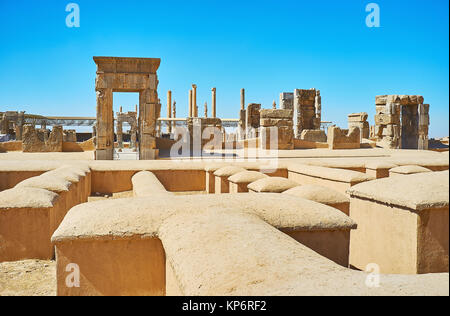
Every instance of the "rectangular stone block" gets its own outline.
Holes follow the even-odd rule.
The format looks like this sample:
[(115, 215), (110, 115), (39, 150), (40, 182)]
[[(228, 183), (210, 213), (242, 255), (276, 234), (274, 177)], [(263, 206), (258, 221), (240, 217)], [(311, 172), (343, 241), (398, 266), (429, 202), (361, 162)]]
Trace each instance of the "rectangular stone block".
[(260, 118), (263, 119), (269, 118), (270, 119), (291, 119), (293, 116), (293, 112), (292, 110), (274, 109), (264, 109), (260, 111)]
[(273, 126), (278, 127), (286, 126), (287, 127), (291, 127), (293, 126), (293, 122), (292, 120), (276, 119), (264, 118), (266, 119), (261, 119), (260, 123), (261, 127), (269, 127)]
[(380, 114), (375, 116), (375, 124), (378, 125), (399, 124), (400, 120), (400, 119), (399, 115)]
[(376, 96), (376, 103), (377, 107), (379, 105), (386, 105), (387, 101), (387, 95), (378, 95), (380, 96)]

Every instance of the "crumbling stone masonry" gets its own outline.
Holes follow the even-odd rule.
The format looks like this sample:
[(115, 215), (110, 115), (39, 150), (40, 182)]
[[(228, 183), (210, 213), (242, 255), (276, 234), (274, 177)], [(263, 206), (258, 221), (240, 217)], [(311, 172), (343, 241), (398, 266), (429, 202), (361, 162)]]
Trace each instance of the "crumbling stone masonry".
[(25, 112), (9, 111), (5, 112), (0, 112), (0, 134), (8, 134), (15, 133), (16, 137), (16, 140), (20, 141), (22, 140), (23, 128), (25, 121)]
[(38, 132), (33, 125), (25, 125), (24, 128), (23, 138), (23, 142), (22, 146), (23, 148), (23, 152), (31, 153), (32, 152), (63, 152), (63, 130), (62, 126), (54, 126), (52, 131), (47, 138), (43, 132), (41, 136), (45, 139), (41, 139), (38, 134)]
[(77, 139), (76, 130), (64, 130), (63, 135), (63, 141), (66, 142), (72, 142), (76, 143), (77, 141)]
[(96, 90), (97, 94), (97, 117), (96, 160), (112, 160), (114, 147), (114, 125), (113, 98), (113, 92), (134, 92), (139, 93), (139, 155), (141, 160), (151, 160), (156, 158), (158, 152), (156, 148), (156, 134), (157, 120), (160, 116), (161, 106), (158, 100), (157, 88), (158, 84), (157, 73), (160, 63), (160, 59), (150, 58), (130, 58), (108, 57), (93, 57), (97, 67)]
[[(267, 110), (265, 109), (260, 111), (260, 135), (262, 143), (263, 149), (280, 150), (294, 150), (294, 136), (293, 131), (292, 110), (275, 109)], [(278, 139), (278, 148), (272, 148), (274, 144), (272, 140), (273, 135), (277, 135)]]
[(283, 109), (289, 110), (293, 110), (294, 106), (294, 93), (281, 93), (280, 96), (280, 108)]
[(300, 136), (300, 139), (305, 141), (314, 142), (319, 142), (326, 143), (327, 141), (327, 137), (326, 133), (322, 130), (303, 130)]
[(247, 139), (255, 138), (259, 137), (260, 118), (261, 104), (258, 104), (252, 103), (248, 105), (246, 112), (245, 124), (246, 136)]
[(302, 89), (296, 89), (294, 92), (294, 111), (293, 115), (294, 125), (294, 134), (296, 138), (300, 138), (300, 136), (303, 130), (316, 130), (320, 129), (321, 123), (321, 100), (320, 91), (315, 89), (306, 90)]
[(382, 95), (376, 97), (376, 110), (374, 134), (373, 137), (385, 147), (395, 149), (428, 149), (428, 143), (429, 109), (429, 104), (424, 104), (424, 100), (423, 96), (413, 95)]
[(328, 130), (328, 141), (329, 149), (355, 149), (360, 148), (361, 141), (360, 130), (358, 127), (353, 127), (348, 130), (342, 130), (338, 127), (334, 126), (330, 126)]
[(364, 112), (360, 113), (353, 113), (348, 115), (348, 128), (350, 129), (353, 127), (357, 127), (360, 129), (361, 139), (362, 140), (363, 138), (368, 139), (370, 135), (370, 126), (368, 122), (367, 123), (368, 115), (368, 114)]

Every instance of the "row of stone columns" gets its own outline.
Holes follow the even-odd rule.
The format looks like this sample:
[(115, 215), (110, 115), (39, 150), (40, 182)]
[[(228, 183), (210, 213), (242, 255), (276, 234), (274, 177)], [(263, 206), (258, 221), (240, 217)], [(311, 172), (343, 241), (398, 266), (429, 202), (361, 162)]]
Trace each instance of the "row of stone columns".
[[(188, 102), (189, 106), (188, 111), (188, 117), (198, 117), (199, 115), (198, 107), (197, 102), (197, 85), (193, 84), (191, 89), (189, 91), (189, 97)], [(169, 90), (167, 94), (167, 118), (176, 118), (176, 102), (172, 102), (172, 91)], [(212, 97), (212, 118), (216, 118), (217, 114), (216, 110), (217, 108), (217, 91), (216, 87), (211, 89)], [(204, 115), (207, 119), (208, 115), (208, 105), (205, 101), (204, 110)], [(168, 131), (170, 134), (172, 131), (172, 125), (170, 121), (168, 125), (169, 126)]]

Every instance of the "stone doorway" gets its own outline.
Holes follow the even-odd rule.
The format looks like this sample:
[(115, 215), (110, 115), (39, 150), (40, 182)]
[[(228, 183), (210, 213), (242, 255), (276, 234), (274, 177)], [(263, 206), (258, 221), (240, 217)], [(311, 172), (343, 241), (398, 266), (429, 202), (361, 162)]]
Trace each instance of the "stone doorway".
[(158, 151), (156, 148), (156, 128), (157, 120), (160, 116), (161, 104), (159, 103), (157, 91), (158, 81), (156, 72), (160, 64), (160, 59), (152, 58), (133, 58), (111, 57), (94, 57), (94, 60), (97, 65), (97, 73), (95, 86), (97, 97), (96, 151), (95, 156), (96, 160), (114, 160), (114, 125), (113, 92), (132, 92), (139, 93), (138, 122), (137, 135), (139, 142), (139, 160), (149, 160), (156, 159), (158, 155)]

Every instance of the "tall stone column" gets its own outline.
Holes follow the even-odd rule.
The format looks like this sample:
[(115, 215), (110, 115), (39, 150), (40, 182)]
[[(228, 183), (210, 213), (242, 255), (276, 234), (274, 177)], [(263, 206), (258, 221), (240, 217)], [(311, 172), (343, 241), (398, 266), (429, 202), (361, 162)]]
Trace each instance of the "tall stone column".
[[(169, 90), (167, 96), (167, 118), (169, 118), (169, 120), (172, 116), (172, 91)], [(170, 134), (172, 131), (172, 125), (171, 121), (168, 121), (168, 133)]]
[(315, 128), (320, 130), (322, 118), (322, 98), (320, 92), (320, 90), (317, 90), (316, 93), (315, 102), (316, 120), (316, 124)]
[(109, 88), (104, 89), (97, 89), (97, 124), (96, 151), (96, 160), (113, 160), (114, 138), (114, 115), (112, 107), (113, 107), (113, 90)]
[(212, 88), (212, 118), (216, 118), (216, 88)]
[(192, 96), (193, 112), (194, 117), (198, 117), (197, 97), (197, 85), (193, 84), (192, 87)]
[(156, 129), (157, 120), (159, 116), (160, 112), (160, 105), (158, 101), (156, 90), (147, 89), (140, 92), (139, 120), (140, 136), (139, 146), (140, 150), (139, 152), (140, 160), (151, 160), (155, 159), (157, 155), (156, 150)]
[(16, 140), (21, 141), (22, 141), (23, 137), (23, 128), (25, 121), (25, 112), (19, 112), (17, 121), (16, 130)]
[(120, 113), (118, 113), (117, 118), (116, 126), (117, 134), (117, 139), (118, 147), (121, 149), (123, 149), (123, 128), (122, 121), (120, 117)]
[(241, 110), (245, 110), (245, 89), (241, 89)]
[(189, 90), (189, 113), (188, 117), (193, 117), (193, 91), (191, 90)]
[(171, 117), (176, 118), (177, 117), (176, 114), (176, 101), (174, 101), (173, 104), (173, 116)]
[(204, 114), (205, 116), (203, 117), (208, 118), (208, 109), (207, 102), (205, 102), (204, 107)]

